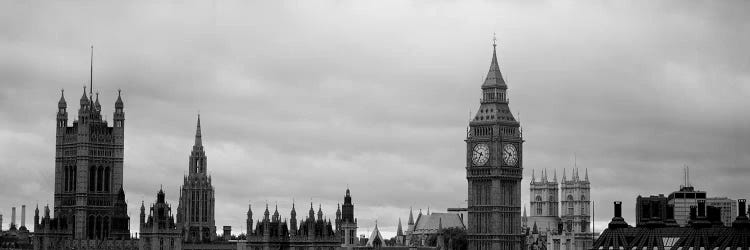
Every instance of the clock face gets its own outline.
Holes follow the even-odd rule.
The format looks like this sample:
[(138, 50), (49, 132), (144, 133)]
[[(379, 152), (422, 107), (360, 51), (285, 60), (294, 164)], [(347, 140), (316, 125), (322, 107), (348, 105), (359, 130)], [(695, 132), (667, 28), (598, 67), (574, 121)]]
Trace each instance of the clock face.
[(472, 153), (472, 161), (474, 165), (482, 166), (485, 165), (488, 160), (490, 155), (489, 148), (486, 144), (481, 143), (476, 145), (475, 146)]
[(517, 152), (516, 147), (512, 144), (506, 144), (503, 148), (503, 159), (506, 165), (513, 166), (515, 166), (517, 162)]

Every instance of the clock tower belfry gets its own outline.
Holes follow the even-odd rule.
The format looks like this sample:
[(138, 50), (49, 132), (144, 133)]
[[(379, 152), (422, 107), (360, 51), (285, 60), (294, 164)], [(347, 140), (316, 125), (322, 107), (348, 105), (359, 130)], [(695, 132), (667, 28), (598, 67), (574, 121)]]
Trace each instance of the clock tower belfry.
[(466, 168), (468, 187), (468, 249), (473, 250), (506, 249), (521, 249), (521, 189), (523, 154), (522, 146), (523, 141), (519, 123), (513, 116), (508, 105), (507, 85), (501, 74), (496, 53), (496, 44), (493, 43), (493, 55), (489, 71), (484, 82), (481, 87), (482, 93), (481, 104), (476, 114), (470, 122), (466, 140)]

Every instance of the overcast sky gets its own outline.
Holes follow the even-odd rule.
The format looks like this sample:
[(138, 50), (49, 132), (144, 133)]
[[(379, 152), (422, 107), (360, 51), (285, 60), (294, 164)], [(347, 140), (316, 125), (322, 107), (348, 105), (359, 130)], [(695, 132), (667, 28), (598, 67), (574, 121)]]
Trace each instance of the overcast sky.
[(11, 206), (29, 205), (27, 225), (31, 225), (34, 204), (52, 204), (56, 105), (63, 87), (72, 121), (83, 86), (89, 84), (89, 47), (94, 44), (94, 89), (101, 92), (103, 110), (110, 122), (117, 89), (122, 89), (126, 118), (124, 185), (133, 232), (137, 232), (140, 201), (153, 202), (161, 184), (175, 211), (194, 136), (196, 115), (200, 111), (205, 149), (216, 192), (216, 226), (231, 225), (236, 234), (243, 228), (248, 201), (259, 219), (266, 203), (277, 204), (286, 219), (294, 199), (299, 213), (305, 215), (310, 202), (321, 205), (330, 219), (350, 186), (361, 233), (368, 233), (376, 221), (386, 237), (393, 235), (399, 217), (406, 223), (409, 208), (439, 211), (466, 205), (465, 132), (470, 111), (479, 107), (480, 86), (490, 65), (492, 33), (497, 33), (499, 63), (508, 84), (511, 110), (519, 114), (525, 132), (523, 202), (528, 205), (528, 186), (532, 169), (562, 172), (573, 167), (575, 154), (578, 168), (588, 168), (596, 210), (597, 231), (612, 218), (612, 201), (623, 200), (626, 220), (633, 224), (635, 196), (673, 192), (682, 182), (683, 165), (691, 166), (691, 184), (713, 196), (750, 199), (750, 112), (750, 58), (747, 47), (750, 42), (749, 3), (736, 1), (615, 2), (521, 1), (514, 3), (492, 3), (488, 1), (270, 1), (263, 3), (220, 1), (154, 3), (147, 1), (133, 3), (76, 1), (64, 3), (17, 1), (1, 1), (0, 10), (0, 211), (8, 228)]

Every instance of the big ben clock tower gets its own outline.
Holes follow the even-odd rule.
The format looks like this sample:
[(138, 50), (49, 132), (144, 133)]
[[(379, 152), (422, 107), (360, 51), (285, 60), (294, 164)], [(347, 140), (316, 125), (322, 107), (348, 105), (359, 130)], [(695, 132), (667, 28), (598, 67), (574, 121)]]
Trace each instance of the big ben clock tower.
[(507, 86), (500, 71), (496, 54), (496, 44), (493, 43), (493, 54), (490, 68), (485, 80), (481, 87), (482, 91), (481, 105), (475, 116), (469, 124), (469, 130), (466, 141), (466, 168), (468, 187), (468, 249), (473, 250), (508, 249), (521, 249), (521, 187), (523, 155), (522, 145), (523, 141), (520, 129), (520, 124), (513, 116), (508, 104)]

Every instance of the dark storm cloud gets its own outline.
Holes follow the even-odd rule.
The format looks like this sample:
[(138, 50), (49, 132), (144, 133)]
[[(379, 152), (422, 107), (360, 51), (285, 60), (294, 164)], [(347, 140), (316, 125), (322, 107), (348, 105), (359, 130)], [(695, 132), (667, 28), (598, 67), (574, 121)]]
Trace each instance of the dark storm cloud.
[(526, 204), (530, 169), (567, 170), (568, 177), (576, 154), (578, 168), (588, 168), (597, 205), (598, 226), (609, 219), (611, 200), (624, 200), (629, 221), (633, 220), (632, 207), (637, 194), (669, 193), (680, 185), (683, 165), (691, 166), (693, 184), (712, 195), (744, 198), (749, 157), (748, 112), (750, 81), (745, 44), (750, 43), (745, 3), (578, 3), (544, 2), (509, 4), (434, 2), (321, 3), (297, 2), (251, 3), (218, 1), (186, 4), (145, 2), (105, 4), (90, 2), (56, 3), (2, 2), (0, 20), (0, 89), (0, 156), (6, 177), (0, 184), (0, 195), (0, 212), (7, 213), (11, 204), (51, 203), (55, 104), (63, 87), (71, 116), (75, 116), (83, 85), (88, 84), (88, 45), (94, 43), (94, 88), (100, 91), (107, 117), (111, 116), (117, 88), (123, 89), (127, 121), (126, 136), (125, 185), (131, 216), (137, 216), (140, 200), (151, 203), (161, 184), (175, 206), (194, 136), (196, 113), (201, 112), (204, 140), (217, 197), (217, 225), (231, 225), (239, 231), (249, 200), (256, 215), (262, 214), (266, 202), (279, 205), (280, 213), (287, 217), (293, 199), (300, 214), (321, 203), (327, 216), (332, 218), (347, 186), (351, 187), (362, 231), (371, 230), (375, 220), (388, 235), (393, 233), (399, 216), (406, 222), (409, 206), (443, 212), (447, 207), (465, 206), (464, 137), (470, 111), (478, 106), (479, 87), (489, 66), (491, 32), (498, 32), (500, 65), (510, 87), (511, 109), (520, 114), (526, 141), (523, 199)]

